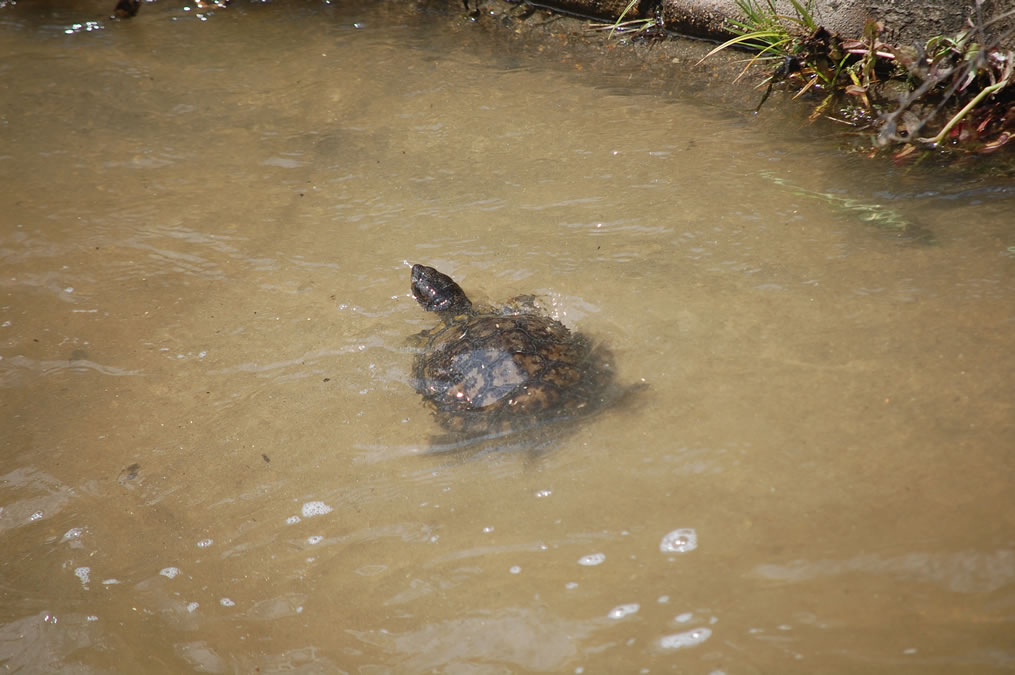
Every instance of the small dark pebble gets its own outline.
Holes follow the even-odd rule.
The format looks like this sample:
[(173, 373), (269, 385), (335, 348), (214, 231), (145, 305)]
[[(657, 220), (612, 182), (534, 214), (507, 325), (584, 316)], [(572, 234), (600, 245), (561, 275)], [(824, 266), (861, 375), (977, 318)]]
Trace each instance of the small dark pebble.
[(140, 463), (133, 463), (122, 470), (118, 478), (118, 482), (123, 485), (128, 483), (137, 479), (139, 475), (140, 467)]

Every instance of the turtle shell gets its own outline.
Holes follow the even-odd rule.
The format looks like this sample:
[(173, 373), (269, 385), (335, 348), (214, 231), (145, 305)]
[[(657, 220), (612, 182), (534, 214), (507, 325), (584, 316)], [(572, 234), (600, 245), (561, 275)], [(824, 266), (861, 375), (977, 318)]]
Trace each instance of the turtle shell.
[(545, 316), (530, 313), (514, 314), (481, 313), (463, 315), (429, 333), (425, 347), (416, 359), (415, 372), (418, 390), (444, 427), (452, 431), (473, 432), (498, 432), (515, 430), (546, 419), (579, 414), (587, 405), (597, 388), (589, 343), (583, 337), (574, 335), (561, 323)]
[(456, 281), (430, 266), (412, 265), (411, 292), (422, 308), (439, 316), (442, 324), (417, 336), (423, 344), (414, 361), (415, 386), (444, 429), (467, 437), (516, 431), (548, 420), (574, 417), (597, 409), (612, 378), (609, 352), (603, 348), (593, 349), (587, 339), (542, 313), (531, 303), (517, 300), (500, 309), (476, 309)]

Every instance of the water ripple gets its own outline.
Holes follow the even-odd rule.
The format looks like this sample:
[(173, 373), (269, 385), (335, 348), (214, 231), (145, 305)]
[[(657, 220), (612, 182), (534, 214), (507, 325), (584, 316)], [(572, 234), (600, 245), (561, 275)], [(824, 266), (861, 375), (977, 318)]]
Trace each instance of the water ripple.
[(787, 581), (805, 581), (821, 577), (859, 572), (872, 573), (889, 573), (918, 578), (937, 583), (954, 592), (979, 593), (990, 593), (1015, 582), (1015, 550), (1001, 550), (993, 552), (968, 551), (951, 553), (924, 553), (916, 552), (887, 558), (877, 554), (866, 554), (843, 560), (796, 561), (788, 564), (765, 564), (755, 567), (755, 573), (766, 578)]
[(61, 374), (65, 372), (75, 373), (96, 372), (103, 375), (114, 376), (143, 376), (143, 371), (126, 369), (114, 366), (106, 365), (87, 360), (37, 360), (19, 355), (7, 358), (0, 357), (0, 387), (13, 387), (20, 383), (25, 373), (32, 373), (41, 376), (49, 376)]

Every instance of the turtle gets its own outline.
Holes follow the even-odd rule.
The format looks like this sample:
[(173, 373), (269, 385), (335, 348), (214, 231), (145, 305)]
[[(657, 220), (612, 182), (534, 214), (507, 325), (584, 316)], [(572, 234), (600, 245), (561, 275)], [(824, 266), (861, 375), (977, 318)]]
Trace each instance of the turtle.
[(416, 389), (451, 439), (461, 440), (483, 437), (498, 437), (546, 423), (581, 417), (601, 408), (613, 377), (610, 353), (603, 347), (594, 347), (589, 339), (539, 311), (530, 296), (514, 299), (499, 307), (476, 307), (455, 280), (432, 267), (416, 264), (411, 267), (411, 294), (425, 311), (437, 313), (441, 324), (416, 336), (422, 347), (414, 358), (413, 372)]

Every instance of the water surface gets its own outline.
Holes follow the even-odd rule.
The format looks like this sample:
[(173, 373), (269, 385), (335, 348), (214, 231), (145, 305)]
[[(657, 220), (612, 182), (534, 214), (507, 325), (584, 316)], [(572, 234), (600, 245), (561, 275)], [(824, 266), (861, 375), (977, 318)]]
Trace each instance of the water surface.
[[(10, 672), (380, 672), (981, 673), (1015, 669), (1015, 522), (1012, 330), (1015, 326), (1011, 185), (973, 175), (904, 169), (843, 154), (776, 106), (759, 118), (674, 86), (658, 93), (636, 72), (593, 73), (553, 54), (536, 55), (475, 23), (381, 7), (278, 4), (202, 13), (158, 2), (127, 23), (106, 22), (101, 13), (8, 3), (0, 8), (0, 181), (0, 395), (5, 421), (0, 447), (0, 661)], [(535, 292), (559, 319), (612, 348), (620, 381), (646, 385), (636, 403), (597, 415), (535, 458), (524, 452), (490, 453), (467, 460), (425, 454), (437, 427), (411, 388), (409, 336), (435, 323), (408, 297), (408, 261), (437, 265), (477, 297), (494, 300)]]

